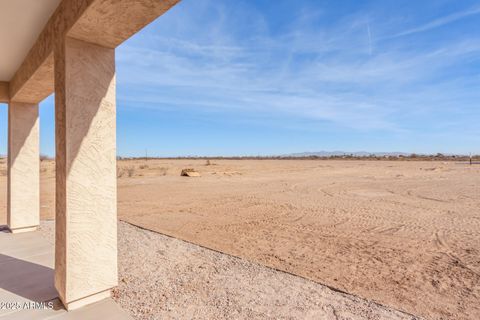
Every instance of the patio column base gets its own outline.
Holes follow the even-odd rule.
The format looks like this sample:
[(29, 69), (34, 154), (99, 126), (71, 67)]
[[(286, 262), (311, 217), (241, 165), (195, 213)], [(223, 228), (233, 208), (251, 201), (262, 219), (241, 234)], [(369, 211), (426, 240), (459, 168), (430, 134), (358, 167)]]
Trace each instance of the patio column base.
[(111, 294), (110, 295), (110, 290), (105, 290), (105, 291), (94, 294), (90, 296), (73, 301), (69, 302), (65, 302), (60, 298), (64, 306), (67, 311), (71, 311), (96, 302), (109, 298), (110, 298)]
[(38, 226), (31, 226), (33, 227), (16, 228), (13, 229), (9, 228), (10, 233), (14, 234), (19, 233), (21, 233), (35, 231), (38, 229)]

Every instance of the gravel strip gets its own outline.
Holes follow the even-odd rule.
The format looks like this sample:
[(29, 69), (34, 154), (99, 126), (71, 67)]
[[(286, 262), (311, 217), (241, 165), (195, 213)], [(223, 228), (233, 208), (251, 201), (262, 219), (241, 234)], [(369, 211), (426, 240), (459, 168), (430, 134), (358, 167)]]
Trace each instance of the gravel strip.
[[(278, 271), (167, 236), (139, 228), (124, 222), (118, 222), (119, 273), (119, 286), (113, 290), (113, 298), (136, 319), (418, 319), (412, 316), (357, 297), (332, 290), (325, 286), (299, 277)], [(54, 221), (42, 221), (40, 231), (53, 243)]]

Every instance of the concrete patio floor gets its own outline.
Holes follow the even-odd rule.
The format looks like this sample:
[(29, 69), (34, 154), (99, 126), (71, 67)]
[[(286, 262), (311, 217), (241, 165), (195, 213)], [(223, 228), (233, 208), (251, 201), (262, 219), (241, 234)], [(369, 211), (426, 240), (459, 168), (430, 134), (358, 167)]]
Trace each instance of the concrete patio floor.
[[(0, 226), (0, 319), (16, 320), (21, 319), (35, 320), (50, 319), (100, 319), (104, 320), (115, 319), (133, 319), (111, 299), (106, 299), (73, 311), (67, 312), (59, 300), (54, 285), (54, 248), (37, 231), (15, 234), (8, 233), (6, 227)], [(50, 303), (54, 308), (34, 308), (43, 302)]]

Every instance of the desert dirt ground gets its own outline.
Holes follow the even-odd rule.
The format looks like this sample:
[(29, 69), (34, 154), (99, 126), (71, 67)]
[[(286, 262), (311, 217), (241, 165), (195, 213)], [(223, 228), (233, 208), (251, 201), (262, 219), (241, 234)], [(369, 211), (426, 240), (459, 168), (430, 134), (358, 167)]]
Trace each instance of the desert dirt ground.
[[(480, 167), (453, 162), (282, 160), (213, 160), (209, 166), (204, 160), (125, 160), (118, 163), (118, 211), (120, 219), (136, 225), (297, 275), (400, 310), (431, 319), (480, 319)], [(41, 218), (52, 218), (54, 214), (54, 166), (52, 161), (43, 161), (41, 171)], [(0, 178), (1, 195), (0, 209), (6, 212), (6, 178), (3, 174)], [(196, 168), (203, 176), (195, 178), (180, 177), (181, 168)]]

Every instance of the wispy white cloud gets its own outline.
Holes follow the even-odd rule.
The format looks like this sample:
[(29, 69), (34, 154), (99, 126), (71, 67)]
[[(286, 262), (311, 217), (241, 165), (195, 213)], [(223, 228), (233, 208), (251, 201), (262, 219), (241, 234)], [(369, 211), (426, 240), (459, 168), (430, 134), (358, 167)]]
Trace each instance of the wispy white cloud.
[(372, 36), (371, 33), (370, 24), (369, 21), (367, 25), (367, 30), (369, 41), (369, 52), (371, 56), (373, 52)]
[[(129, 90), (119, 90), (119, 101), (132, 107), (155, 108), (182, 108), (215, 112), (242, 113), (266, 118), (281, 115), (290, 119), (309, 119), (321, 125), (326, 122), (356, 130), (380, 130), (400, 133), (409, 129), (404, 120), (411, 115), (420, 116), (436, 110), (449, 108), (453, 99), (480, 98), (480, 92), (475, 92), (473, 82), (454, 73), (445, 78), (444, 72), (462, 60), (476, 56), (480, 53), (480, 39), (461, 38), (427, 48), (406, 48), (401, 45), (384, 47), (379, 44), (373, 49), (371, 25), (378, 29), (382, 23), (370, 19), (370, 15), (356, 14), (327, 25), (318, 26), (318, 17), (322, 16), (322, 11), (301, 13), (280, 32), (270, 29), (260, 13), (236, 10), (234, 14), (220, 5), (215, 5), (215, 13), (205, 17), (206, 22), (199, 21), (195, 8), (183, 12), (181, 32), (163, 31), (160, 25), (140, 36), (137, 42), (124, 44), (118, 55), (120, 76), (124, 75), (121, 81)], [(473, 9), (405, 32), (419, 32), (477, 13)], [(238, 31), (238, 20), (248, 21), (248, 26), (240, 26), (242, 32)]]
[(417, 27), (411, 28), (396, 34), (392, 37), (399, 37), (413, 34), (428, 31), (451, 23), (462, 19), (471, 16), (480, 14), (480, 6), (474, 7), (439, 18)]

